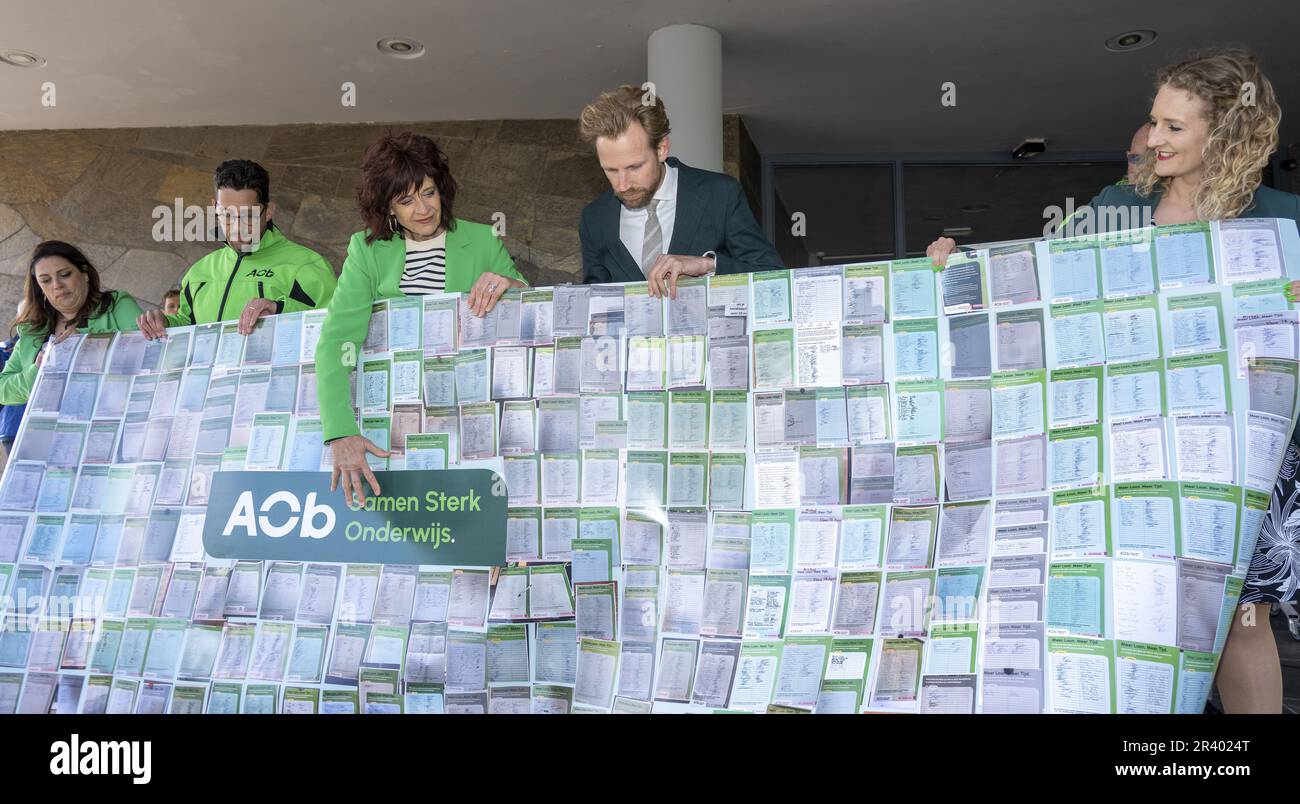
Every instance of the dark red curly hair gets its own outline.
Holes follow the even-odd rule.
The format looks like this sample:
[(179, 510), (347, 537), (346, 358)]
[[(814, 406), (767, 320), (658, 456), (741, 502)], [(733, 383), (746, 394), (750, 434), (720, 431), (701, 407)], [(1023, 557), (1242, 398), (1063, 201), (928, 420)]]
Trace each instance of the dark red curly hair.
[(366, 242), (371, 243), (378, 239), (388, 239), (399, 233), (393, 227), (389, 209), (393, 200), (420, 187), (426, 177), (432, 178), (441, 198), (441, 219), (446, 230), (453, 230), (456, 223), (453, 210), (457, 184), (451, 174), (446, 156), (432, 138), (410, 132), (385, 135), (367, 147), (362, 160), (362, 175), (357, 197), (359, 210), (367, 230)]

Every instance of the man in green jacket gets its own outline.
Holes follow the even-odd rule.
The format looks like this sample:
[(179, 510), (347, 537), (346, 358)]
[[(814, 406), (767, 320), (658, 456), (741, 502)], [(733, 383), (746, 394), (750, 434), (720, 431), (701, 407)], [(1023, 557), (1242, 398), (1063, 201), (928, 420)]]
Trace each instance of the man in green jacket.
[(219, 249), (199, 260), (187, 271), (180, 284), (180, 312), (170, 316), (152, 309), (139, 317), (138, 326), (147, 339), (163, 337), (167, 327), (212, 323), (238, 318), (239, 333), (246, 335), (252, 332), (258, 318), (279, 313), (325, 308), (335, 290), (336, 278), (333, 269), (321, 255), (286, 238), (272, 223), (277, 206), (269, 198), (269, 177), (263, 166), (248, 160), (228, 160), (219, 165), (214, 175), (215, 203), (226, 243)]

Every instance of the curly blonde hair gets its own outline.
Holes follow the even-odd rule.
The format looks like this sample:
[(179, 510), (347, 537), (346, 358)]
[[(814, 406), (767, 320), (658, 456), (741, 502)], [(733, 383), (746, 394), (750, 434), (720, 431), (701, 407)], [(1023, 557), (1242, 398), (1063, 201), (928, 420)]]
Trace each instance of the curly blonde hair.
[[(1262, 178), (1262, 169), (1277, 146), (1281, 111), (1271, 84), (1262, 72), (1256, 59), (1247, 51), (1231, 48), (1216, 48), (1196, 54), (1159, 72), (1155, 85), (1156, 91), (1165, 86), (1186, 91), (1205, 102), (1204, 117), (1209, 126), (1209, 136), (1203, 152), (1203, 179), (1194, 199), (1198, 216), (1203, 221), (1237, 217), (1250, 206)], [(1157, 185), (1167, 191), (1170, 179), (1156, 176), (1154, 154), (1148, 153), (1138, 166), (1134, 183), (1139, 195), (1148, 198)], [(1248, 86), (1253, 87), (1253, 104), (1243, 102)]]

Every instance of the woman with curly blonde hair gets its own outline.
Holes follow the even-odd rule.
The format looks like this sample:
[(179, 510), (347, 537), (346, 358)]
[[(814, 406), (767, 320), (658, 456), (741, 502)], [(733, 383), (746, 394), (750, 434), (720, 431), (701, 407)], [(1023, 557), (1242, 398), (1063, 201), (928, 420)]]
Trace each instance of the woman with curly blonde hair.
[[(1300, 196), (1261, 186), (1262, 170), (1277, 147), (1281, 112), (1271, 85), (1250, 53), (1233, 49), (1213, 49), (1161, 70), (1150, 114), (1149, 149), (1139, 164), (1132, 185), (1107, 187), (1090, 203), (1099, 220), (1105, 220), (1104, 208), (1150, 209), (1157, 225), (1241, 217), (1288, 218), (1300, 222)], [(1215, 680), (1225, 709), (1229, 713), (1280, 713), (1282, 708), (1282, 685), (1279, 656), (1269, 620), (1272, 604), (1296, 599), (1300, 568), (1300, 517), (1286, 516), (1297, 497), (1295, 467), (1300, 444), (1293, 432), (1281, 475), (1275, 488)], [(1287, 294), (1294, 297), (1300, 283), (1292, 283)]]
[(1272, 87), (1249, 52), (1215, 48), (1163, 69), (1156, 79), (1157, 92), (1152, 105), (1146, 153), (1138, 165), (1132, 185), (1109, 187), (1093, 200), (1092, 208), (1138, 204), (1153, 207), (1156, 225), (1242, 217), (1300, 218), (1300, 197), (1261, 185), (1262, 171), (1277, 146), (1281, 111)]
[[(1277, 147), (1281, 112), (1272, 86), (1250, 52), (1230, 48), (1216, 48), (1196, 54), (1158, 72), (1144, 154), (1133, 172), (1133, 182), (1108, 186), (1089, 202), (1093, 232), (1242, 217), (1291, 219), (1300, 224), (1300, 196), (1262, 186), (1262, 170)], [(1282, 708), (1282, 685), (1279, 654), (1269, 621), (1272, 603), (1295, 601), (1300, 583), (1300, 443), (1294, 431), (1261, 531), (1215, 680), (1225, 709), (1230, 713), (1279, 713)], [(926, 252), (940, 266), (957, 246), (953, 239), (940, 237)], [(1293, 302), (1300, 296), (1300, 282), (1292, 282), (1286, 291)]]

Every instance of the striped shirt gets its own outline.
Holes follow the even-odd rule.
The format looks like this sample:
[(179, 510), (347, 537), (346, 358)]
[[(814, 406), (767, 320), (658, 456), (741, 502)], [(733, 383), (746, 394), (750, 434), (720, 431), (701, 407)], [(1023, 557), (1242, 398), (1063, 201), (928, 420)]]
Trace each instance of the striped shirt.
[(408, 295), (423, 295), (443, 292), (445, 284), (446, 231), (430, 239), (418, 242), (408, 237), (405, 241), (405, 263), (400, 285), (401, 292)]

